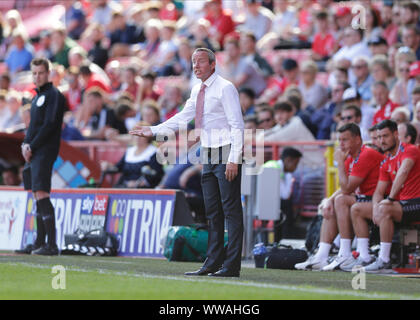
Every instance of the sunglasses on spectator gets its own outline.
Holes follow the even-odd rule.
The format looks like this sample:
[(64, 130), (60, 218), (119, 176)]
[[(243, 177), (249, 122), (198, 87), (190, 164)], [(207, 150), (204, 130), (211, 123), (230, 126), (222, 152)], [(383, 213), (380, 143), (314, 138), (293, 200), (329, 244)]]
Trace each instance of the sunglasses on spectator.
[(344, 121), (348, 121), (354, 118), (354, 116), (348, 116), (346, 117), (341, 117), (341, 120)]
[(408, 73), (410, 71), (409, 68), (400, 68), (399, 71), (402, 72), (407, 72)]
[(260, 123), (269, 122), (273, 120), (270, 118), (266, 118), (268, 119), (262, 119), (258, 122)]

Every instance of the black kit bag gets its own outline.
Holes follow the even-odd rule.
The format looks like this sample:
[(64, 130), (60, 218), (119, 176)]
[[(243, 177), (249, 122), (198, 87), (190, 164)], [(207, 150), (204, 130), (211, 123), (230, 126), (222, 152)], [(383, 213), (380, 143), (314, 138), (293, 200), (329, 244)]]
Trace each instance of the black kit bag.
[(268, 269), (281, 269), (294, 270), (295, 264), (303, 262), (307, 260), (308, 256), (306, 250), (294, 249), (289, 246), (280, 245), (279, 247), (273, 247), (267, 254), (265, 260), (264, 267)]
[(83, 232), (78, 230), (73, 234), (69, 234), (65, 235), (65, 246), (60, 253), (63, 255), (76, 255), (99, 256), (117, 256), (119, 246), (117, 238), (112, 234), (101, 229), (98, 229), (87, 232)]

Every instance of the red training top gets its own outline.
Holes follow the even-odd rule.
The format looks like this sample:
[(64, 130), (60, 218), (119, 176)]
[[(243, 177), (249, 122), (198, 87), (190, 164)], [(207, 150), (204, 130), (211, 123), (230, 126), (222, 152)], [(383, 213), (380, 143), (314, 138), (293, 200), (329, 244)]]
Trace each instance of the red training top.
[(356, 191), (356, 194), (361, 195), (372, 196), (376, 188), (377, 183), (379, 178), (379, 171), (380, 165), (384, 158), (382, 154), (374, 149), (364, 146), (363, 145), (357, 157), (354, 159), (350, 156), (346, 159), (345, 164), (345, 169), (348, 176), (353, 176), (358, 177), (364, 179)]
[(406, 200), (411, 199), (420, 198), (420, 150), (416, 146), (409, 144), (401, 143), (395, 156), (388, 156), (382, 165), (380, 171), (380, 181), (389, 181), (393, 182), (402, 163), (406, 159), (412, 159), (415, 163), (413, 167), (410, 171), (406, 180), (398, 196), (399, 200)]

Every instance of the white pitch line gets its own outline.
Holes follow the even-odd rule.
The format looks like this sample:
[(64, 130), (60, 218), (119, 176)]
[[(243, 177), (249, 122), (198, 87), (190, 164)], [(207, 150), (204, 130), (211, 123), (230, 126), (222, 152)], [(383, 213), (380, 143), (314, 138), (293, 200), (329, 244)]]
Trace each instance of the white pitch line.
[[(379, 293), (364, 293), (360, 291), (340, 291), (333, 289), (328, 289), (293, 286), (261, 283), (250, 281), (240, 282), (242, 281), (216, 279), (194, 278), (183, 276), (167, 276), (144, 273), (131, 273), (107, 270), (105, 269), (95, 269), (89, 270), (87, 269), (70, 267), (66, 266), (66, 271), (81, 272), (85, 273), (96, 272), (100, 274), (121, 276), (141, 278), (151, 279), (170, 280), (189, 282), (201, 282), (211, 284), (224, 284), (248, 287), (264, 288), (277, 289), (289, 291), (294, 291), (318, 294), (324, 294), (336, 296), (347, 296), (371, 299), (384, 299), (407, 300), (420, 300), (420, 297), (406, 295)], [(43, 269), (51, 269), (51, 266), (21, 262), (9, 263), (12, 265), (21, 265), (34, 268)]]

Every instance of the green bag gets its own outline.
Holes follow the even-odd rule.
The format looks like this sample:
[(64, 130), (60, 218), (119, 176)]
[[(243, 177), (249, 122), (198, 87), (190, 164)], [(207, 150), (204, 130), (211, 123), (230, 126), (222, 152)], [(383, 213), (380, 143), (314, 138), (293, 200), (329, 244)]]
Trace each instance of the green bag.
[[(164, 247), (164, 256), (170, 261), (204, 262), (206, 258), (208, 243), (208, 234), (207, 225), (192, 225), (190, 226), (173, 226), (169, 228)], [(227, 232), (225, 232), (224, 242), (226, 247), (227, 241)]]

